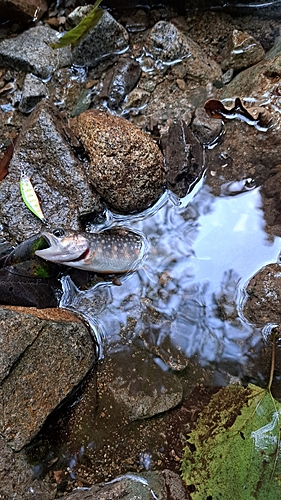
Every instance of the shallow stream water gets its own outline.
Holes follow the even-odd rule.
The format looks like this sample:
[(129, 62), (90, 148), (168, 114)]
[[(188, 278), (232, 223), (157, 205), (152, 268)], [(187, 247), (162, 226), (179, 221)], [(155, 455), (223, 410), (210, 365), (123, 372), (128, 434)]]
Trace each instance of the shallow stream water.
[[(247, 355), (260, 339), (260, 331), (244, 319), (241, 309), (246, 282), (263, 266), (277, 260), (281, 244), (280, 237), (270, 238), (265, 231), (259, 188), (233, 196), (214, 197), (203, 178), (194, 193), (179, 201), (171, 194), (166, 194), (158, 204), (159, 208), (148, 210), (145, 215), (134, 217), (109, 217), (114, 225), (118, 224), (139, 230), (145, 235), (149, 243), (146, 258), (141, 269), (126, 276), (121, 286), (106, 283), (100, 284), (85, 292), (67, 288), (62, 301), (62, 306), (72, 307), (84, 315), (92, 326), (101, 344), (101, 356), (105, 349), (108, 354), (119, 348), (125, 338), (128, 342), (150, 327), (156, 332), (156, 325), (152, 328), (153, 312), (157, 313), (158, 332), (150, 337), (158, 348), (167, 341), (187, 359), (196, 354), (200, 363), (205, 365), (230, 361), (237, 364), (237, 373), (243, 373), (243, 367), (247, 362)], [(136, 323), (133, 331), (126, 329), (131, 318)], [(170, 360), (169, 367), (178, 368), (175, 360), (173, 365)], [(164, 346), (162, 354), (165, 361)]]

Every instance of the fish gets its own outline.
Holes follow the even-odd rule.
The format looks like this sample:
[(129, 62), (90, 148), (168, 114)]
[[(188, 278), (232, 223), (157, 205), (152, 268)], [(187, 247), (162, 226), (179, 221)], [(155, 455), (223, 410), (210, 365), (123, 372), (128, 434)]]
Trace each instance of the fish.
[(96, 233), (89, 233), (70, 230), (56, 229), (52, 232), (43, 231), (41, 235), (46, 241), (49, 247), (45, 249), (35, 251), (35, 254), (43, 259), (67, 266), (102, 274), (120, 274), (132, 271), (136, 269), (144, 258), (147, 251), (147, 241), (142, 234), (124, 228), (114, 227), (115, 228), (105, 229)]
[(42, 221), (46, 220), (44, 216), (40, 205), (39, 200), (36, 194), (33, 186), (29, 177), (24, 173), (21, 174), (20, 183), (20, 190), (22, 198), (24, 202), (28, 209)]

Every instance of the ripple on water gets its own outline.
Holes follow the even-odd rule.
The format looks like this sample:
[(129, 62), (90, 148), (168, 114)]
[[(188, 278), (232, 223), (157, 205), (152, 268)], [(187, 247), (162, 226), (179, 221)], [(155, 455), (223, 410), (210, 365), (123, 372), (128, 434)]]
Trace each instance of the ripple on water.
[[(214, 197), (203, 179), (198, 190), (179, 202), (175, 202), (175, 196), (164, 195), (157, 206), (139, 215), (126, 217), (109, 214), (106, 225), (119, 224), (141, 231), (149, 240), (149, 248), (142, 268), (122, 279), (122, 286), (103, 283), (83, 293), (72, 288), (72, 296), (66, 293), (62, 301), (70, 307), (80, 311), (94, 327), (98, 339), (109, 352), (119, 349), (122, 344), (138, 339), (142, 340), (144, 347), (161, 358), (166, 364), (174, 369), (182, 369), (191, 357), (197, 356), (200, 363), (205, 366), (225, 362), (237, 365), (237, 373), (241, 373), (251, 351), (262, 334), (254, 326), (246, 322), (239, 312), (239, 302), (244, 283), (262, 266), (270, 262), (276, 262), (280, 249), (280, 237), (270, 241), (265, 232), (259, 189), (242, 190), (227, 189), (226, 196)], [(99, 306), (95, 305), (98, 296)]]

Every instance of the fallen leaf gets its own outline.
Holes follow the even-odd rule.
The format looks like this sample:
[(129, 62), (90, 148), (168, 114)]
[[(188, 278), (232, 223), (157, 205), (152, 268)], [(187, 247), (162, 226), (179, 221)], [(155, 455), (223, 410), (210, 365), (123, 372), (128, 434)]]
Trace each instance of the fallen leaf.
[(274, 400), (269, 389), (265, 390), (251, 384), (246, 388), (231, 385), (222, 389), (214, 396), (199, 417), (197, 428), (190, 433), (182, 462), (182, 471), (183, 479), (189, 487), (190, 493), (193, 500), (227, 500), (233, 498), (237, 500), (280, 500), (281, 494), (280, 420), (281, 414), (281, 404)]
[(92, 10), (77, 26), (66, 33), (59, 39), (57, 43), (49, 45), (54, 49), (61, 48), (69, 45), (76, 46), (84, 35), (91, 29), (97, 25), (102, 16), (104, 12), (103, 10), (98, 8), (102, 0), (97, 0), (94, 5)]

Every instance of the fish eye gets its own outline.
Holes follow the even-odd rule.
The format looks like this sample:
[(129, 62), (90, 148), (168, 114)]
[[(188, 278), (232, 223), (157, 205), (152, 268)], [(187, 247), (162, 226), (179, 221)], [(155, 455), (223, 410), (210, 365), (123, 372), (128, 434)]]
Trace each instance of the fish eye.
[(63, 237), (65, 235), (65, 231), (61, 228), (58, 228), (53, 231), (53, 235), (57, 237)]

